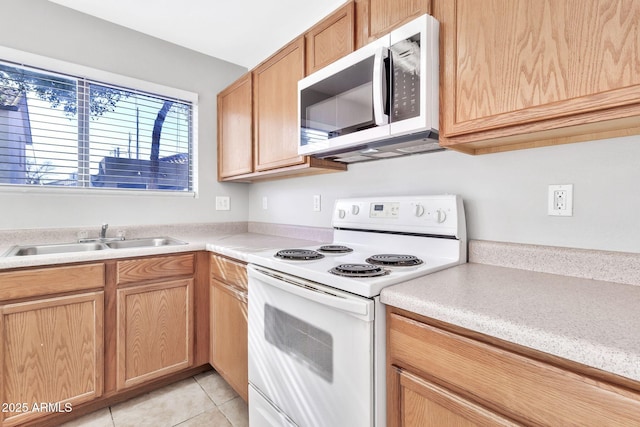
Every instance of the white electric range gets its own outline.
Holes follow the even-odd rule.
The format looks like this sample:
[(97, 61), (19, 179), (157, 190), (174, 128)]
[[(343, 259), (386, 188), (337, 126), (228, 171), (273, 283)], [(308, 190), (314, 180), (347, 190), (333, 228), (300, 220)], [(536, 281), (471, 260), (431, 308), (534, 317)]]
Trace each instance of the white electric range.
[(377, 197), (337, 200), (333, 212), (334, 241), (330, 244), (299, 248), (282, 248), (249, 255), (249, 408), (251, 426), (384, 426), (386, 422), (385, 363), (385, 312), (379, 298), (380, 291), (385, 287), (466, 262), (466, 228), (462, 198), (454, 195), (428, 196)]

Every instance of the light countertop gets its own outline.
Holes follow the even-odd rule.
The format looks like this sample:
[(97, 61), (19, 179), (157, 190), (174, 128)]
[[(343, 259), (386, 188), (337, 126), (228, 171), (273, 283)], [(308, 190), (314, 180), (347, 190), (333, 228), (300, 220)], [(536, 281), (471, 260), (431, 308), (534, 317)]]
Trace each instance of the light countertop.
[(473, 263), (469, 263), (383, 289), (381, 299), (383, 303), (478, 332), (640, 381), (640, 286), (617, 283)]
[[(586, 278), (572, 277), (524, 269), (476, 263), (472, 262), (383, 289), (381, 299), (383, 303), (600, 369), (640, 381), (640, 286)], [(246, 262), (248, 254), (262, 250), (312, 246), (320, 243), (316, 240), (250, 232), (242, 225), (225, 224), (200, 226), (138, 230), (126, 235), (132, 238), (150, 236), (168, 236), (185, 241), (186, 245), (131, 249), (113, 249), (89, 252), (51, 255), (0, 257), (0, 270), (27, 267), (205, 250), (222, 254)], [(515, 249), (510, 246), (471, 241), (471, 260), (480, 259), (481, 255), (506, 250), (510, 253)], [(35, 243), (31, 240), (51, 241), (46, 234), (39, 232), (27, 237), (26, 244)], [(4, 253), (11, 244), (0, 237), (0, 253)], [(317, 230), (311, 230), (309, 236), (318, 236)], [(629, 255), (623, 255), (622, 260), (628, 263)], [(635, 276), (631, 275), (624, 279), (634, 281)], [(541, 246), (541, 254), (549, 249)], [(303, 232), (296, 236), (307, 237)], [(531, 266), (540, 269), (539, 263)], [(587, 268), (585, 272), (593, 277)]]
[[(198, 232), (173, 230), (169, 233), (161, 234), (154, 234), (154, 236), (166, 235), (183, 241), (188, 244), (145, 248), (121, 249), (109, 249), (85, 252), (79, 252), (50, 255), (43, 255), (0, 257), (0, 270), (14, 268), (43, 266), (56, 264), (107, 260), (111, 259), (196, 251), (206, 250), (219, 253), (245, 262), (249, 253), (271, 249), (280, 249), (284, 247), (296, 247), (316, 245), (319, 241), (247, 232), (227, 232), (218, 230), (210, 231), (202, 230)], [(0, 255), (10, 248), (10, 245), (0, 245)]]

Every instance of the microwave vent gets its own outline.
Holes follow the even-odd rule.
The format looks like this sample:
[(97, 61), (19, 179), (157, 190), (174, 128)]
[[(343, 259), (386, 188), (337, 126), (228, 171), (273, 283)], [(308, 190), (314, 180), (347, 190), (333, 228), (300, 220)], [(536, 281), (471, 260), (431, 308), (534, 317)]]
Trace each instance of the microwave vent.
[(437, 152), (446, 150), (438, 144), (438, 132), (432, 130), (414, 134), (406, 135), (360, 145), (356, 147), (347, 148), (326, 153), (314, 155), (314, 157), (330, 160), (343, 163), (354, 163), (398, 157), (417, 154)]

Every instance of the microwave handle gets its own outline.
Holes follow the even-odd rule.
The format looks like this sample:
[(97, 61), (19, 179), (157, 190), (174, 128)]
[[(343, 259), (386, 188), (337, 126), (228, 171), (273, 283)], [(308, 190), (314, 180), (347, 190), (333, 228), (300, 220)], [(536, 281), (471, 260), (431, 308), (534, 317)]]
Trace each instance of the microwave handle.
[(389, 56), (389, 51), (387, 47), (381, 47), (375, 54), (374, 59), (373, 74), (373, 78), (372, 82), (373, 86), (373, 108), (375, 124), (378, 126), (388, 124), (389, 118), (385, 111), (386, 96), (388, 91), (387, 87), (388, 83), (385, 66), (385, 60)]

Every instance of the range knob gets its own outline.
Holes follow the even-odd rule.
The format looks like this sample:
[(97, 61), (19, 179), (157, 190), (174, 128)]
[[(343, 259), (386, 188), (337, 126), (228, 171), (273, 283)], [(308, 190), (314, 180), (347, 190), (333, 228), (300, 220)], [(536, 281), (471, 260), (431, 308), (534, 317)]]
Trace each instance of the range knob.
[(338, 216), (340, 219), (344, 219), (346, 215), (346, 211), (343, 209), (339, 209), (338, 212)]
[(438, 209), (436, 212), (436, 221), (439, 223), (444, 223), (447, 217), (446, 213), (444, 210)]
[(415, 216), (417, 217), (421, 217), (424, 215), (425, 211), (425, 209), (423, 205), (417, 204), (415, 208)]
[(354, 215), (358, 215), (360, 209), (358, 205), (352, 205), (351, 212)]

